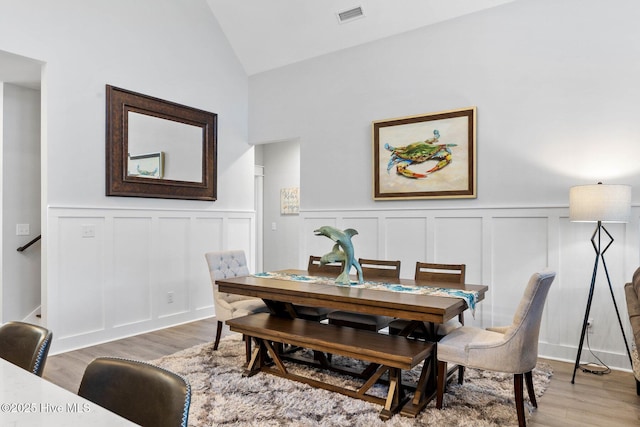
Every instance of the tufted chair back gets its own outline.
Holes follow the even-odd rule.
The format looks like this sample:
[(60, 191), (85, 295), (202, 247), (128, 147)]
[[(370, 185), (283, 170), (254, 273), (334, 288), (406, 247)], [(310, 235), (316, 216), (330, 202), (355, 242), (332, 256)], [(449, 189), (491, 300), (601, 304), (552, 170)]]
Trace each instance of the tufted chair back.
[(217, 349), (221, 337), (222, 323), (229, 319), (246, 315), (262, 311), (268, 311), (266, 306), (262, 300), (257, 298), (234, 294), (219, 292), (216, 280), (224, 278), (246, 276), (250, 274), (247, 264), (244, 251), (240, 250), (230, 250), (205, 253), (205, 257), (208, 264), (212, 283), (216, 318), (218, 322), (217, 327), (216, 339), (214, 349)]
[[(227, 310), (227, 305), (223, 305), (219, 307), (221, 300), (229, 303), (251, 298), (245, 296), (227, 293), (219, 293), (217, 284), (215, 283), (216, 279), (244, 276), (250, 275), (244, 251), (240, 250), (230, 250), (228, 251), (212, 252), (205, 254), (209, 267), (212, 282), (214, 290), (214, 304), (216, 304), (216, 315), (219, 319), (222, 312), (219, 312), (219, 308), (223, 311)], [(222, 315), (222, 321), (232, 317), (230, 312), (229, 315)]]
[(52, 333), (47, 329), (37, 325), (16, 321), (11, 321), (0, 326), (0, 358), (4, 359), (14, 364), (39, 376), (42, 376), (52, 339)]

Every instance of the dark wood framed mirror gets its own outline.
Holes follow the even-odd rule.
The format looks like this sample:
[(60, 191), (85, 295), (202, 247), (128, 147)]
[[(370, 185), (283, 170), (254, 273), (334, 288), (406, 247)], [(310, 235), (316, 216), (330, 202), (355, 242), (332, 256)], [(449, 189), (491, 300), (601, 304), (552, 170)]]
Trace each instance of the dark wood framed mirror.
[(217, 114), (182, 105), (115, 87), (106, 84), (106, 195), (215, 201), (217, 196)]

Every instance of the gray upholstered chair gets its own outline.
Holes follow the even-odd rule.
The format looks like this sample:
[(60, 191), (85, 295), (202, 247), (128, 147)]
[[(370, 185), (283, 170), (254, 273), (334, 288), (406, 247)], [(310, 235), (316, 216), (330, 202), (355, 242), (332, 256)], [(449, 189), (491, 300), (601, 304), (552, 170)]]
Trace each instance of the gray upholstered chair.
[(640, 397), (640, 358), (638, 353), (640, 350), (640, 268), (637, 268), (633, 274), (631, 282), (625, 284), (624, 288), (628, 314), (633, 336), (632, 341), (633, 345), (631, 350), (632, 362), (632, 367), (636, 383), (636, 392)]
[(446, 382), (447, 362), (473, 368), (514, 374), (514, 390), (519, 426), (525, 427), (525, 420), (523, 390), (523, 376), (525, 380), (530, 400), (533, 406), (537, 407), (532, 378), (532, 371), (536, 365), (538, 354), (538, 341), (543, 309), (550, 286), (555, 277), (555, 272), (540, 272), (532, 275), (525, 290), (510, 326), (494, 328), (487, 330), (475, 327), (463, 326), (453, 331), (438, 342), (437, 347), (438, 372), (436, 402), (436, 407), (440, 409), (443, 404), (443, 396)]
[[(247, 264), (245, 254), (243, 250), (230, 250), (205, 253), (205, 257), (209, 268), (213, 289), (215, 311), (217, 322), (217, 328), (214, 347), (217, 351), (221, 336), (223, 324), (225, 320), (243, 316), (254, 313), (270, 311), (261, 299), (257, 298), (234, 294), (226, 293), (222, 293), (218, 291), (217, 279), (233, 277), (246, 276), (250, 274)], [(247, 346), (248, 356), (251, 351)], [(246, 340), (248, 346), (250, 341)]]
[(44, 369), (52, 339), (52, 333), (47, 329), (37, 325), (16, 321), (11, 321), (0, 326), (0, 358), (4, 359), (12, 363), (41, 377)]
[[(394, 318), (388, 316), (367, 314), (339, 310), (330, 312), (327, 316), (330, 324), (368, 330), (377, 331), (388, 326)], [(399, 279), (401, 261), (395, 261), (364, 259), (358, 259), (363, 272), (364, 280), (374, 280)]]
[(156, 427), (186, 427), (188, 423), (188, 415), (191, 398), (191, 388), (188, 380), (170, 371), (145, 362), (117, 358), (101, 357), (92, 361), (86, 368), (77, 394), (141, 426)]

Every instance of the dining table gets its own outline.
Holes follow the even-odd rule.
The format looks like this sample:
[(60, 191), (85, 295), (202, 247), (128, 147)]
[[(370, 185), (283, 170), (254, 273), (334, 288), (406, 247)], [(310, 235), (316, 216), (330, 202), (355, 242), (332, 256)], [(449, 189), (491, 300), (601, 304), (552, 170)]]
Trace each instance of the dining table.
[[(245, 276), (215, 279), (220, 292), (224, 292), (261, 298), (274, 314), (296, 317), (296, 305), (312, 306), (363, 313), (389, 316), (408, 320), (433, 324), (442, 324), (468, 309), (474, 310), (461, 295), (456, 296), (455, 290), (475, 296), (475, 303), (483, 300), (488, 289), (486, 285), (425, 281), (404, 278), (396, 279), (386, 277), (378, 280), (374, 277), (360, 285), (354, 277), (350, 285), (337, 285), (332, 277), (311, 276), (306, 270), (288, 269)], [(421, 293), (421, 289), (436, 289), (442, 292), (427, 292)], [(379, 283), (384, 286), (374, 286)]]
[[(473, 315), (476, 303), (483, 300), (488, 289), (487, 285), (423, 281), (411, 279), (372, 278), (360, 284), (354, 276), (350, 284), (343, 285), (335, 283), (335, 277), (321, 277), (310, 275), (307, 270), (288, 269), (272, 272), (267, 272), (237, 277), (215, 279), (220, 292), (262, 298), (273, 316), (297, 318), (296, 309), (298, 305), (305, 306), (322, 307), (337, 310), (345, 310), (360, 313), (389, 316), (410, 321), (399, 335), (409, 336), (416, 327), (424, 326), (428, 339), (435, 342), (437, 325), (442, 324), (469, 309)], [(415, 417), (434, 396), (435, 390), (431, 389), (434, 383), (434, 377), (415, 388), (415, 397), (403, 407), (401, 414)], [(435, 370), (429, 375), (435, 376)]]
[(0, 427), (35, 427), (44, 426), (48, 427), (77, 426), (107, 427), (136, 426), (132, 422), (96, 404), (54, 384), (5, 360), (0, 358)]

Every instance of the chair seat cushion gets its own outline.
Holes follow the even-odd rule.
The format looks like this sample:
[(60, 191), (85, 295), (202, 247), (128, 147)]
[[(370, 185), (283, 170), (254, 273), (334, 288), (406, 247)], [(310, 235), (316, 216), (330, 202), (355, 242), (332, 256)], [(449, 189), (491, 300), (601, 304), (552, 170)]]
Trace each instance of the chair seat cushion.
[(440, 336), (444, 336), (449, 334), (455, 330), (463, 326), (461, 322), (456, 318), (453, 318), (443, 324), (439, 324), (437, 328), (437, 335)]
[(475, 351), (471, 352), (469, 348), (476, 348), (479, 346), (484, 349), (503, 344), (505, 336), (504, 334), (475, 327), (463, 326), (453, 331), (449, 334), (445, 336), (438, 342), (437, 351), (438, 360), (459, 364), (466, 366), (487, 369), (495, 365), (497, 370), (505, 372), (511, 372), (507, 367), (514, 365), (507, 360), (491, 360), (493, 357), (493, 352), (489, 351)]
[(329, 323), (357, 328), (373, 329), (378, 330), (385, 328), (393, 319), (392, 317), (359, 313), (344, 311), (334, 311), (328, 314)]
[(260, 300), (256, 298), (238, 294), (223, 293), (219, 293), (219, 298), (229, 303), (234, 303), (239, 301), (250, 300)]
[(233, 309), (233, 317), (238, 317), (260, 312), (268, 312), (268, 309), (264, 303), (261, 299), (254, 298), (244, 299), (245, 300), (236, 301), (230, 304)]

